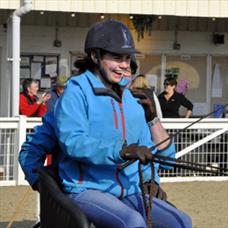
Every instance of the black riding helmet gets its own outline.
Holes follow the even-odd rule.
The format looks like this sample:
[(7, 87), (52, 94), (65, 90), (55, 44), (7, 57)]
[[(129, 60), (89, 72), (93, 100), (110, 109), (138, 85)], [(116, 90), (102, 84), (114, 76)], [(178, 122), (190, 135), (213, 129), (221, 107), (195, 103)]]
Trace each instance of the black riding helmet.
[(111, 19), (109, 20), (108, 20), (96, 23), (95, 25), (91, 27), (87, 34), (84, 49), (87, 54), (90, 54), (91, 50), (100, 49), (102, 49), (109, 52), (119, 54), (127, 54), (131, 55), (136, 53), (138, 52), (135, 48), (134, 42), (131, 34), (127, 26), (117, 20)]

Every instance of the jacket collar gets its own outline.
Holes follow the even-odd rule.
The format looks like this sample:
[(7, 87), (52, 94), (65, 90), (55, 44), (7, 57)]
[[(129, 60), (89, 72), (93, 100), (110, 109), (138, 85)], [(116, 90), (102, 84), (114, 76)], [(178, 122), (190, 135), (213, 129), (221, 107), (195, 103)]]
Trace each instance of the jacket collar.
[[(105, 85), (101, 82), (99, 78), (96, 77), (93, 73), (88, 70), (85, 73), (86, 76), (91, 87), (92, 87), (93, 91), (96, 96), (109, 96), (113, 98), (118, 102), (121, 102), (121, 97), (113, 90), (105, 87)], [(123, 91), (122, 92), (123, 94)]]

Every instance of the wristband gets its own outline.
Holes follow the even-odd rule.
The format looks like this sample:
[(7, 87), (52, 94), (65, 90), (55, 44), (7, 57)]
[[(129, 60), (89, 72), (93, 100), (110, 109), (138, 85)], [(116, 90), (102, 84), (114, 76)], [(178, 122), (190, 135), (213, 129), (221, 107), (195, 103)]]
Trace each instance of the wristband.
[(160, 121), (159, 117), (155, 117), (154, 119), (148, 122), (148, 125), (151, 127), (155, 125), (156, 123), (160, 122)]

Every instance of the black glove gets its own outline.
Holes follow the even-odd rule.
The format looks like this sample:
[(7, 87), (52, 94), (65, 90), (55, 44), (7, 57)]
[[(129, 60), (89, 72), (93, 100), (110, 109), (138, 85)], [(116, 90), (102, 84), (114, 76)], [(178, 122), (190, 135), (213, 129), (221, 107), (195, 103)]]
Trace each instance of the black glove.
[(38, 191), (39, 193), (39, 181), (38, 180), (31, 186), (34, 191)]
[(150, 149), (145, 146), (140, 146), (136, 144), (131, 144), (128, 146), (123, 146), (123, 147), (120, 153), (121, 157), (125, 160), (131, 160), (138, 159), (141, 163), (146, 164), (152, 159), (152, 154)]
[[(150, 182), (147, 182), (143, 184), (147, 187), (145, 188), (147, 192), (145, 193), (149, 194), (151, 190), (152, 190), (152, 196), (162, 200), (167, 201), (167, 195), (165, 191), (154, 181), (151, 180)], [(151, 188), (152, 186), (152, 189)]]
[(153, 96), (153, 91), (150, 89), (132, 89), (131, 91), (134, 97), (139, 98), (139, 99), (138, 103), (142, 105), (144, 109), (145, 115), (147, 122), (149, 122), (153, 120), (157, 115), (156, 108)]

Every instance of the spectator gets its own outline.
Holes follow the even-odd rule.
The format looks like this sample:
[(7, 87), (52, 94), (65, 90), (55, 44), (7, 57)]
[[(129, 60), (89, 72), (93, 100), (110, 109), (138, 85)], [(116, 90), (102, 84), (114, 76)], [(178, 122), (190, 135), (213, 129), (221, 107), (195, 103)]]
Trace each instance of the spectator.
[(51, 93), (51, 98), (47, 101), (46, 106), (47, 104), (47, 111), (49, 112), (54, 110), (54, 106), (56, 102), (59, 97), (64, 91), (64, 87), (68, 78), (67, 76), (63, 75), (62, 75), (58, 77), (56, 83), (55, 87), (52, 89), (50, 95)]
[[(161, 107), (160, 109), (160, 104), (156, 95), (153, 90), (154, 89), (150, 87), (149, 83), (143, 74), (139, 74), (134, 80), (133, 78), (130, 88), (133, 95), (138, 98), (138, 102), (143, 106), (147, 122), (150, 127), (151, 136), (155, 144), (158, 144), (168, 138), (170, 137), (167, 132), (162, 125), (159, 118), (162, 118)], [(159, 179), (156, 181), (147, 178), (151, 176), (151, 173), (144, 173), (146, 180), (144, 185), (148, 194), (151, 190), (151, 186), (153, 190), (154, 195), (152, 196), (158, 197), (163, 200), (167, 200), (167, 195), (165, 191), (159, 186)], [(167, 140), (161, 144), (157, 146), (158, 154), (173, 157), (175, 157), (175, 147), (172, 142), (172, 140)], [(134, 78), (134, 75), (137, 71), (138, 66), (136, 60), (135, 56), (132, 56), (131, 62), (130, 67), (131, 65), (132, 77)], [(171, 154), (169, 151), (167, 154), (167, 150), (170, 146), (174, 147)], [(161, 169), (162, 168), (169, 169), (165, 166), (159, 165)], [(152, 122), (153, 124), (149, 124)], [(152, 181), (153, 185), (151, 185)]]
[(156, 109), (156, 113), (157, 117), (162, 118), (162, 113), (159, 101), (152, 87), (150, 87), (149, 83), (146, 78), (145, 75), (141, 74), (139, 74), (133, 81), (133, 82), (130, 87), (132, 91), (135, 91), (140, 90), (144, 91), (151, 100), (155, 105)]
[(193, 105), (184, 95), (175, 91), (176, 86), (177, 84), (176, 77), (170, 76), (172, 77), (167, 77), (164, 81), (164, 90), (158, 97), (161, 106), (163, 117), (166, 118), (178, 118), (180, 117), (179, 112), (179, 108), (182, 106), (184, 106), (187, 110), (185, 114), (185, 118), (189, 118), (192, 115)]
[(32, 79), (24, 79), (22, 87), (23, 87), (23, 91), (20, 94), (20, 100), (19, 111), (21, 115), (25, 115), (28, 117), (41, 117), (46, 113), (47, 109), (46, 104), (45, 104), (50, 98), (50, 94), (46, 93), (42, 94), (42, 96), (38, 97), (37, 94), (39, 88), (38, 87), (38, 83), (36, 80)]
[(179, 81), (175, 90), (179, 93), (182, 93), (184, 96), (187, 92), (188, 88), (189, 84), (188, 86), (189, 82), (187, 80), (183, 79)]

